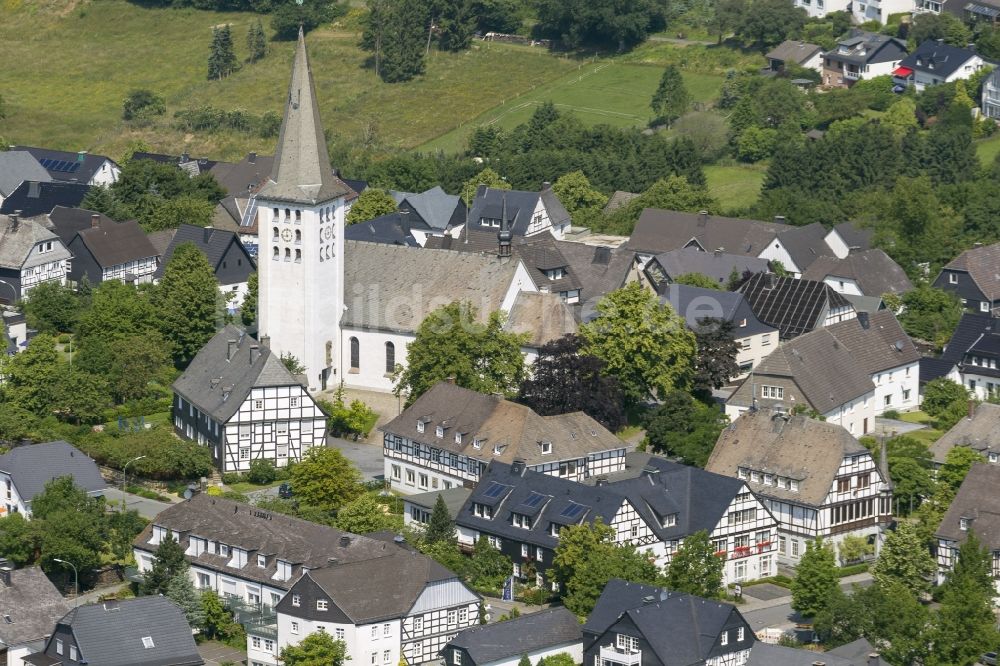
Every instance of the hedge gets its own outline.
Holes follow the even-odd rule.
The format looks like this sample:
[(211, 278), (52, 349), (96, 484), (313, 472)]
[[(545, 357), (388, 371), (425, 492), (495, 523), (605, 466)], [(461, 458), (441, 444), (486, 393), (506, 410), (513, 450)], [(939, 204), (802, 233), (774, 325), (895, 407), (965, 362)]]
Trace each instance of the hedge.
[(138, 432), (117, 433), (113, 432), (95, 433), (80, 439), (77, 446), (101, 464), (120, 470), (129, 461), (140, 456), (146, 457), (131, 464), (128, 469), (129, 473), (139, 477), (162, 480), (199, 478), (210, 474), (213, 468), (209, 448), (176, 438), (168, 426), (161, 426)]

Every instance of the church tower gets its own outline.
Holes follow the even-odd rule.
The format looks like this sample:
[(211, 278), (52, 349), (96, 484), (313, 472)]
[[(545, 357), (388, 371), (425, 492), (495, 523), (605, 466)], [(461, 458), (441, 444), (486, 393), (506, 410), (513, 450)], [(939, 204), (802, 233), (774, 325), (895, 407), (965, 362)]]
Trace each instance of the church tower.
[(305, 368), (310, 390), (324, 389), (333, 374), (344, 298), (343, 232), (346, 212), (346, 198), (352, 191), (333, 174), (320, 117), (314, 84), (303, 34), (300, 30), (289, 89), (270, 179), (256, 196), (259, 244), (258, 262), (259, 278), (259, 334), (276, 354), (292, 354)]

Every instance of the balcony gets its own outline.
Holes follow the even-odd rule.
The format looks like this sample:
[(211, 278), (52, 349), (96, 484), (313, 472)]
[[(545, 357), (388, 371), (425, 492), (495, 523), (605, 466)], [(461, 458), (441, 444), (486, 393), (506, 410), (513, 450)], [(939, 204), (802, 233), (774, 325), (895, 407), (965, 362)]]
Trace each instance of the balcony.
[(611, 663), (626, 666), (640, 666), (642, 651), (622, 648), (612, 645), (600, 647), (600, 655), (601, 663), (606, 665)]
[(844, 78), (848, 80), (857, 80), (861, 79), (862, 73), (860, 70), (851, 70), (845, 68), (843, 72)]
[(266, 604), (258, 604), (247, 602), (241, 597), (233, 595), (225, 595), (222, 600), (225, 607), (232, 612), (236, 621), (248, 628), (264, 626), (276, 623), (276, 612), (274, 608)]

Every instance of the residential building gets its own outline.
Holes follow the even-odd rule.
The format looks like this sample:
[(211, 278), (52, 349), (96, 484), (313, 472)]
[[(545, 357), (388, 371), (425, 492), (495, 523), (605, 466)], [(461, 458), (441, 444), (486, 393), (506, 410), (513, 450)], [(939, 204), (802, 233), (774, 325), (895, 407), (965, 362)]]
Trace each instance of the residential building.
[(942, 268), (941, 272), (933, 282), (933, 286), (954, 293), (959, 296), (964, 307), (970, 312), (991, 313), (1000, 306), (1000, 242), (985, 246), (978, 243), (973, 248), (965, 251)]
[(641, 195), (638, 193), (629, 192), (620, 190), (616, 190), (609, 198), (602, 211), (605, 214), (609, 214), (623, 207)]
[[(413, 665), (439, 661), (438, 655), (444, 646), (461, 631), (478, 624), (481, 597), (462, 583), (458, 576), (430, 558), (407, 546), (396, 536), (397, 541), (384, 542), (385, 556), (350, 562), (333, 562), (328, 566), (306, 572), (277, 605), (277, 639), (273, 653), (266, 652), (267, 635), (261, 635), (261, 648), (254, 643), (255, 629), (248, 634), (250, 666), (277, 664), (277, 655), (283, 647), (297, 643), (314, 632), (323, 631), (345, 642), (350, 662), (375, 666), (396, 666), (403, 661)], [(392, 585), (392, 592), (387, 594), (386, 585)]]
[(657, 587), (628, 582), (615, 578), (608, 582), (583, 628), (584, 664), (606, 664), (640, 666), (745, 666), (755, 639), (754, 631), (735, 606)]
[[(854, 28), (847, 35), (839, 40), (835, 48), (823, 54), (822, 83), (829, 87), (849, 87), (862, 78), (870, 78), (892, 74), (907, 55), (907, 47), (904, 40)], [(861, 5), (866, 7), (877, 4), (870, 1)]]
[(850, 302), (824, 282), (783, 277), (768, 273), (756, 274), (739, 286), (737, 291), (744, 296), (758, 319), (765, 324), (778, 329), (781, 340), (789, 340), (803, 334), (856, 317), (856, 311)]
[(0, 560), (0, 616), (4, 617), (0, 625), (0, 662), (6, 666), (24, 666), (23, 657), (42, 649), (46, 638), (51, 632), (55, 623), (69, 611), (70, 606), (38, 566), (14, 569), (4, 560)]
[(1000, 69), (996, 69), (982, 80), (981, 110), (984, 116), (996, 120), (1000, 119)]
[(25, 146), (14, 146), (12, 150), (29, 152), (48, 173), (53, 181), (60, 181), (106, 187), (116, 182), (120, 175), (121, 170), (118, 164), (108, 157), (90, 153), (86, 151), (72, 152)]
[(758, 641), (753, 645), (747, 666), (816, 666), (818, 662), (824, 666), (888, 666), (888, 662), (882, 659), (866, 639), (862, 638), (822, 653), (804, 648), (792, 648)]
[(172, 601), (163, 596), (148, 596), (118, 601), (107, 601), (73, 608), (57, 622), (42, 651), (25, 658), (25, 663), (34, 666), (76, 666), (80, 664), (91, 666), (202, 666), (204, 662), (198, 652), (193, 636), (182, 609)]
[(428, 236), (422, 233), (422, 223), (417, 223), (413, 220), (410, 211), (397, 211), (363, 222), (349, 225), (344, 229), (345, 240), (408, 246), (409, 247), (421, 247), (418, 237), (426, 242)]
[(1000, 464), (1000, 405), (984, 402), (977, 405), (970, 404), (970, 414), (960, 420), (942, 436), (929, 446), (934, 466), (938, 468), (946, 462), (947, 454), (955, 447), (968, 447), (980, 455), (987, 462), (995, 465)]
[(996, 591), (995, 597), (1000, 597), (1000, 495), (996, 492), (1000, 484), (1000, 466), (993, 464), (975, 463), (970, 469), (939, 525), (935, 534), (937, 545), (938, 583), (943, 583), (954, 566), (960, 546), (967, 540), (970, 533), (974, 533), (981, 546), (991, 553), (992, 574)]
[(178, 541), (184, 550), (190, 568), (189, 575), (198, 590), (212, 590), (237, 609), (273, 619), (274, 608), (304, 572), (329, 566), (331, 558), (342, 564), (385, 556), (391, 552), (386, 543), (366, 536), (357, 536), (316, 523), (259, 509), (251, 505), (197, 493), (191, 499), (172, 505), (158, 514), (133, 542), (133, 552), (140, 575), (152, 569), (158, 545), (168, 536)]
[(837, 258), (843, 259), (853, 252), (861, 252), (872, 249), (873, 230), (866, 228), (861, 228), (851, 222), (843, 222), (834, 226), (826, 235), (825, 241)]
[(25, 181), (48, 182), (52, 180), (48, 173), (31, 154), (25, 151), (11, 150), (0, 152), (0, 204), (9, 196)]
[(727, 556), (723, 574), (725, 584), (764, 577), (775, 573), (776, 521), (741, 481), (641, 454), (635, 467), (594, 480), (596, 485), (583, 484), (531, 471), (519, 460), (510, 465), (493, 461), (456, 518), (459, 545), (470, 551), (479, 539), (485, 538), (514, 562), (514, 576), (558, 589), (550, 574), (561, 528), (600, 520), (613, 529), (615, 544), (632, 544), (655, 560), (658, 566), (666, 566), (687, 536), (705, 530), (719, 554)]
[(570, 655), (575, 663), (583, 662), (582, 637), (582, 628), (576, 616), (564, 607), (556, 607), (525, 615), (506, 621), (472, 627), (461, 632), (440, 652), (446, 666), (516, 666), (525, 654), (535, 665), (543, 658), (562, 653)]
[(471, 487), (479, 482), (490, 461), (497, 460), (507, 463), (520, 459), (531, 470), (576, 481), (621, 470), (625, 462), (625, 447), (621, 440), (583, 412), (542, 417), (528, 407), (494, 396), (479, 393), (442, 381), (423, 394), (398, 416), (379, 428), (384, 434), (385, 478), (394, 490), (406, 494), (464, 486)]
[(284, 467), (291, 461), (299, 461), (312, 447), (325, 445), (326, 416), (299, 380), (292, 376), (276, 354), (233, 325), (227, 325), (202, 348), (174, 384), (173, 417), (175, 432), (180, 436), (208, 447), (212, 454), (213, 462), (223, 473), (248, 471), (252, 462), (259, 459), (268, 460), (278, 467)]
[(55, 441), (46, 443), (17, 446), (0, 457), (0, 515), (19, 513), (30, 519), (32, 500), (44, 491), (46, 484), (53, 480), (64, 477), (71, 477), (75, 486), (93, 496), (102, 496), (109, 485), (102, 477), (99, 469), (94, 460), (65, 441)]
[(242, 303), (246, 295), (249, 277), (256, 269), (255, 261), (244, 246), (236, 233), (227, 230), (197, 227), (193, 225), (183, 224), (179, 228), (150, 234), (150, 241), (156, 246), (161, 258), (160, 263), (154, 275), (156, 281), (162, 279), (163, 273), (177, 247), (184, 243), (191, 243), (203, 253), (211, 266), (218, 282), (220, 291), (228, 300), (229, 308), (234, 309)]
[(649, 286), (655, 291), (660, 292), (665, 286), (675, 282), (683, 275), (698, 274), (710, 278), (724, 290), (728, 289), (730, 279), (735, 275), (739, 281), (747, 274), (765, 273), (770, 272), (769, 262), (765, 259), (725, 253), (720, 250), (707, 252), (688, 247), (659, 254), (650, 259), (643, 268), (643, 275)]
[(474, 229), (499, 229), (501, 218), (506, 217), (510, 222), (510, 230), (514, 236), (529, 236), (548, 231), (557, 239), (562, 240), (570, 228), (571, 222), (570, 216), (547, 181), (543, 182), (540, 192), (513, 190), (502, 190), (480, 185), (470, 206), (468, 225)]
[[(966, 370), (974, 376), (968, 378), (975, 382), (971, 388), (980, 396), (986, 396), (1000, 385), (993, 377), (988, 378), (977, 375), (980, 368), (988, 370), (991, 353), (986, 352), (997, 339), (997, 320), (990, 314), (965, 312), (961, 317), (947, 344), (943, 348), (941, 354), (936, 358), (927, 356), (920, 359), (920, 379), (921, 385), (938, 378), (947, 377), (966, 386), (968, 381), (963, 375)], [(970, 350), (977, 345), (981, 354), (969, 354)]]
[(428, 525), (439, 495), (444, 500), (449, 516), (453, 520), (470, 495), (471, 489), (463, 487), (454, 487), (446, 490), (432, 491), (402, 496), (403, 506), (403, 519), (405, 525), (423, 527)]
[(822, 46), (797, 40), (786, 40), (777, 46), (765, 55), (768, 61), (768, 70), (772, 72), (784, 72), (787, 65), (792, 65), (806, 69), (820, 71), (822, 62)]
[(60, 206), (74, 208), (79, 207), (91, 186), (84, 184), (52, 180), (43, 182), (35, 181), (23, 181), (0, 205), (0, 215), (18, 214), (21, 218), (33, 218), (49, 214), (55, 207)]
[(15, 212), (5, 221), (0, 218), (0, 304), (11, 304), (26, 298), (33, 287), (45, 282), (64, 284), (71, 265), (72, 255), (57, 235), (35, 220), (23, 220)]
[(777, 557), (780, 562), (795, 565), (804, 553), (808, 541), (820, 536), (835, 546), (847, 535), (866, 537), (880, 549), (883, 531), (892, 518), (892, 492), (888, 474), (877, 466), (869, 451), (842, 426), (797, 415), (793, 416), (767, 408), (761, 408), (743, 414), (722, 432), (705, 469), (743, 480), (779, 523)]
[(533, 364), (540, 354), (543, 346), (570, 334), (575, 334), (579, 328), (571, 306), (558, 295), (553, 293), (523, 291), (518, 293), (505, 322), (504, 327), (506, 331), (526, 336), (526, 340), (520, 345), (525, 364)]
[(817, 258), (802, 274), (802, 279), (824, 282), (839, 294), (846, 296), (858, 296), (881, 297), (886, 294), (893, 294), (901, 296), (913, 289), (913, 285), (903, 269), (880, 248), (853, 252), (842, 258), (826, 256)]
[(68, 246), (78, 233), (96, 226), (101, 226), (105, 224), (115, 224), (114, 220), (101, 213), (85, 209), (61, 206), (55, 206), (44, 218), (44, 225), (57, 234), (64, 244)]
[(409, 216), (415, 238), (422, 247), (425, 243), (426, 239), (429, 235), (455, 234), (465, 223), (467, 208), (460, 196), (447, 194), (439, 185), (420, 193), (394, 192), (390, 193), (396, 201), (400, 212)]
[(918, 92), (929, 86), (967, 79), (988, 64), (983, 58), (972, 49), (953, 46), (941, 40), (929, 39), (918, 46), (915, 51), (904, 58), (892, 73), (894, 85), (905, 87), (914, 87)]
[(93, 213), (91, 226), (78, 232), (67, 246), (74, 256), (69, 276), (74, 283), (81, 283), (85, 278), (92, 284), (98, 284), (106, 280), (114, 280), (134, 285), (151, 283), (159, 262), (159, 253), (137, 222), (133, 220), (123, 222), (103, 221), (100, 215)]
[(579, 242), (557, 241), (556, 247), (565, 260), (568, 273), (574, 276), (580, 287), (580, 303), (577, 309), (577, 318), (586, 321), (595, 310), (596, 303), (608, 293), (624, 286), (627, 282), (640, 279), (639, 267), (634, 260), (635, 254), (627, 249), (602, 245), (589, 245)]

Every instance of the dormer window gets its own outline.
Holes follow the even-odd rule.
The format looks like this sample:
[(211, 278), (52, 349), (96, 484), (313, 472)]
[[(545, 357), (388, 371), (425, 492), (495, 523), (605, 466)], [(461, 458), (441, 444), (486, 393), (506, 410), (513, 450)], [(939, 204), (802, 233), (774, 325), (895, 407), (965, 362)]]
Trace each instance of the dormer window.
[(266, 556), (264, 555), (257, 555), (257, 566), (260, 568), (266, 568)]
[(455, 433), (454, 441), (456, 445), (460, 445), (462, 444), (463, 434), (459, 432)]
[(318, 599), (316, 602), (316, 611), (328, 611), (328, 600), (324, 599)]
[(473, 503), (473, 511), (474, 515), (481, 518), (492, 519), (493, 517), (493, 511), (492, 507), (483, 504), (477, 503)]
[(516, 513), (512, 513), (512, 525), (524, 529), (531, 529), (532, 525), (532, 521), (530, 517), (522, 514)]
[(418, 420), (416, 426), (418, 434), (419, 433), (424, 433), (425, 431), (425, 421), (423, 420)]
[(219, 555), (225, 557), (229, 557), (229, 546), (225, 544), (219, 543)]
[(445, 428), (441, 425), (437, 426), (435, 432), (435, 436), (438, 438), (443, 438), (444, 436)]
[(493, 449), (493, 454), (496, 455), (501, 455), (506, 448), (506, 445), (496, 444)]
[(960, 531), (968, 531), (972, 521), (972, 519), (967, 517), (960, 517)]
[(670, 514), (663, 517), (662, 522), (662, 527), (671, 527), (676, 526), (677, 522), (677, 514)]
[(745, 480), (749, 478), (749, 471), (743, 467), (739, 467), (737, 471), (738, 478)]
[(556, 267), (558, 268), (548, 269), (544, 271), (545, 274), (548, 279), (553, 281), (565, 278), (566, 273), (564, 267)]
[(555, 523), (550, 523), (550, 527), (549, 532), (550, 536), (554, 537), (558, 537), (562, 525)]
[(552, 450), (552, 441), (542, 441), (540, 445), (541, 445), (541, 453), (544, 455), (551, 454)]
[(478, 438), (474, 438), (473, 443), (473, 447), (476, 449), (481, 449), (483, 444), (484, 439)]
[(790, 490), (794, 492), (798, 492), (799, 488), (799, 482), (796, 480), (790, 480)]

